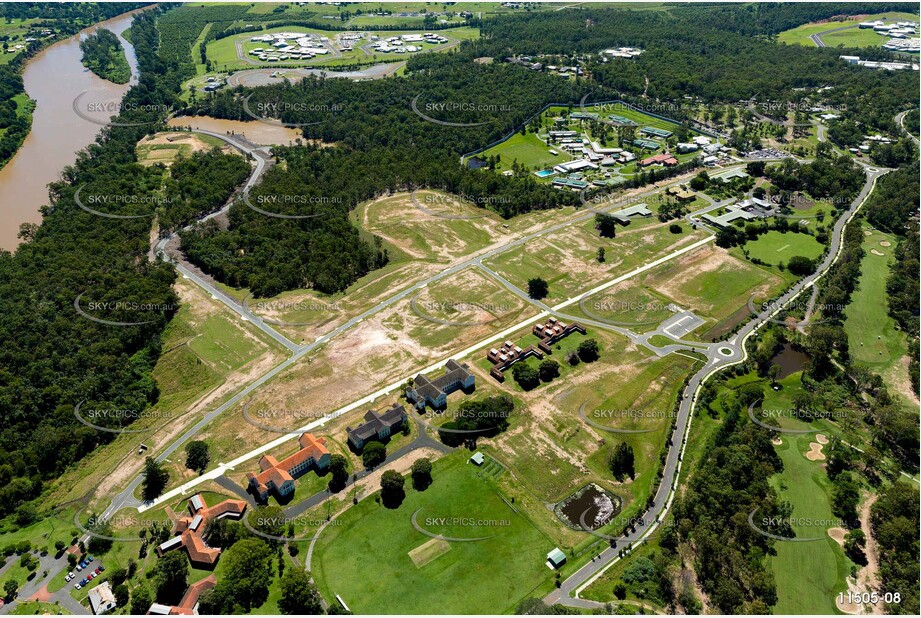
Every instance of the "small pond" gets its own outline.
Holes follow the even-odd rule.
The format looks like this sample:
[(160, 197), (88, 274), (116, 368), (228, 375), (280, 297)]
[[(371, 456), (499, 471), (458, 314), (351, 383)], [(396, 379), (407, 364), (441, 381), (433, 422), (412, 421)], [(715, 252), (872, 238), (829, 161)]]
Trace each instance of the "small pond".
[(781, 350), (771, 360), (772, 364), (778, 365), (781, 369), (777, 379), (783, 379), (794, 373), (803, 371), (809, 359), (808, 355), (803, 352), (795, 350), (790, 344), (785, 344)]
[(621, 498), (593, 483), (586, 486), (556, 505), (554, 511), (561, 520), (572, 528), (579, 529), (586, 527), (592, 530), (596, 530), (607, 524), (622, 509), (622, 502)]

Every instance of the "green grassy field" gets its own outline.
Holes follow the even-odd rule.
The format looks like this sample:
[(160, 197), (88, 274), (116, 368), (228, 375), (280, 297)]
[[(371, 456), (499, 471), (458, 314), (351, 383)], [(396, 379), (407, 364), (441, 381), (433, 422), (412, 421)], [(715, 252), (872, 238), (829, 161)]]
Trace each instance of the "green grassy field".
[(781, 262), (786, 263), (794, 256), (802, 256), (813, 260), (822, 255), (824, 248), (813, 236), (800, 233), (783, 233), (772, 230), (760, 236), (755, 240), (747, 242), (744, 247), (749, 253), (751, 257), (759, 259), (767, 264), (776, 265)]
[(34, 18), (23, 19), (15, 18), (6, 18), (0, 21), (0, 36), (4, 37), (4, 44), (0, 49), (0, 64), (6, 64), (22, 51), (13, 49), (15, 47), (21, 45), (26, 45), (25, 38), (27, 37), (32, 25), (41, 20)]
[(67, 615), (71, 613), (68, 610), (55, 603), (50, 603), (34, 601), (18, 602), (12, 611), (8, 612), (13, 615)]
[(559, 154), (554, 156), (549, 152), (550, 147), (542, 141), (533, 133), (521, 134), (516, 132), (513, 136), (504, 142), (484, 152), (481, 156), (486, 157), (496, 155), (500, 156), (500, 162), (496, 169), (500, 171), (511, 169), (514, 162), (533, 170), (543, 169), (572, 160), (571, 156), (560, 148), (554, 148)]
[(569, 311), (574, 314), (603, 319), (627, 326), (635, 332), (644, 332), (654, 329), (657, 324), (673, 314), (666, 307), (671, 300), (643, 286), (636, 279), (631, 279), (590, 297)]
[(784, 286), (784, 279), (767, 268), (758, 266), (724, 253), (722, 249), (708, 247), (653, 269), (642, 279), (645, 285), (709, 321), (693, 332), (693, 338), (710, 339), (749, 316), (747, 304), (753, 293), (757, 299), (769, 298)]
[[(601, 238), (595, 229), (593, 220), (552, 233), (503, 253), (489, 260), (486, 264), (521, 289), (527, 290), (527, 280), (540, 276), (549, 283), (549, 297), (543, 301), (552, 304), (572, 297), (604, 281), (612, 279), (706, 236), (702, 231), (689, 231), (677, 236), (669, 232), (668, 225), (647, 219), (638, 219), (625, 228), (618, 228), (616, 238)], [(606, 249), (605, 263), (597, 263), (597, 250), (600, 246)]]
[[(897, 240), (891, 235), (873, 229), (870, 235), (865, 235), (863, 245), (865, 255), (861, 263), (861, 274), (858, 284), (844, 313), (846, 318), (844, 328), (848, 335), (850, 355), (854, 360), (880, 374), (891, 388), (904, 395), (908, 379), (906, 366), (901, 363), (907, 352), (906, 338), (889, 315), (886, 300), (886, 281)], [(884, 255), (876, 255), (871, 252), (876, 251)], [(882, 246), (884, 241), (890, 246)], [(871, 230), (865, 227), (865, 232)]]
[[(352, 611), (358, 613), (392, 612), (399, 614), (448, 612), (453, 613), (504, 613), (512, 610), (520, 599), (551, 575), (545, 564), (545, 554), (554, 547), (516, 507), (505, 502), (490, 477), (478, 475), (479, 469), (466, 461), (470, 453), (463, 451), (434, 462), (433, 483), (425, 492), (416, 492), (407, 481), (405, 501), (396, 509), (388, 509), (369, 497), (341, 515), (341, 525), (330, 525), (318, 541), (313, 572), (321, 592), (328, 601), (335, 602), (335, 595), (341, 595)], [(432, 539), (412, 528), (411, 517), (420, 509), (417, 523), (432, 533), (461, 538), (489, 537), (477, 542), (450, 542), (448, 551), (417, 568), (409, 553)], [(440, 525), (429, 518), (472, 518), (475, 525)]]
[(827, 533), (828, 528), (837, 527), (830, 505), (831, 484), (820, 461), (810, 461), (804, 456), (815, 437), (811, 435), (798, 435), (784, 434), (782, 438), (783, 444), (774, 447), (784, 464), (784, 471), (770, 479), (780, 498), (793, 504), (793, 529), (798, 538), (822, 537), (821, 540), (804, 542), (776, 541), (774, 545), (777, 554), (769, 559), (777, 585), (778, 602), (773, 609), (776, 614), (836, 614), (835, 595), (847, 589), (845, 578), (850, 573), (850, 562), (844, 555), (842, 548)]
[(861, 30), (856, 26), (863, 21), (873, 21), (879, 19), (883, 20), (887, 23), (906, 20), (918, 22), (920, 15), (904, 12), (890, 12), (863, 16), (860, 20), (836, 21), (831, 21), (823, 23), (808, 23), (780, 33), (777, 37), (778, 42), (811, 46), (816, 46), (810, 38), (811, 35), (848, 26), (854, 26), (848, 29), (822, 36), (823, 42), (830, 47), (842, 45), (846, 47), (862, 47), (879, 46), (888, 41), (889, 37), (883, 36), (870, 29)]

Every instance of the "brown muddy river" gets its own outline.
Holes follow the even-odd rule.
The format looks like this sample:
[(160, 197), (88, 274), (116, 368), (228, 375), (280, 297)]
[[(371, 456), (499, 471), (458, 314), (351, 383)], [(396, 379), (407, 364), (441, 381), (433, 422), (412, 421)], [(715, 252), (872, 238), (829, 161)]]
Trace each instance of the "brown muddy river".
[(107, 28), (120, 37), (132, 70), (132, 84), (137, 76), (137, 65), (133, 47), (120, 36), (130, 26), (133, 15), (126, 14), (95, 25), (68, 39), (63, 40), (44, 50), (28, 62), (23, 74), (26, 92), (36, 103), (31, 130), (17, 154), (0, 172), (0, 248), (14, 250), (19, 243), (17, 236), (21, 222), (39, 223), (41, 219), (39, 208), (48, 203), (47, 184), (59, 179), (62, 169), (74, 163), (76, 153), (92, 143), (108, 118), (116, 113), (120, 102), (131, 84), (117, 85), (100, 78), (83, 67), (79, 45), (81, 38), (99, 27)]

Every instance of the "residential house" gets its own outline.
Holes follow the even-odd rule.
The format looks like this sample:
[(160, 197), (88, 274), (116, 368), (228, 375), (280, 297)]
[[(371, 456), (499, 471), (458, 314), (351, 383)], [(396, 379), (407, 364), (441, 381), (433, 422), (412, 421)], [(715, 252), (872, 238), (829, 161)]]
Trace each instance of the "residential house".
[(88, 596), (91, 608), (94, 615), (101, 615), (107, 613), (116, 607), (115, 597), (108, 581), (106, 581), (89, 590)]
[(644, 217), (648, 217), (652, 215), (652, 212), (648, 208), (645, 203), (631, 206), (611, 213), (611, 216), (616, 220), (623, 225), (629, 224), (632, 217), (640, 216)]

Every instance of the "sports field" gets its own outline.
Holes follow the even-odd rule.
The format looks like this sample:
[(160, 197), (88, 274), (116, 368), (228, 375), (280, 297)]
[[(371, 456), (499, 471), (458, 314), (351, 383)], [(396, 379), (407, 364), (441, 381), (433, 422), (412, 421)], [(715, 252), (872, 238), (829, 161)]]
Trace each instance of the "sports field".
[(759, 259), (764, 263), (776, 266), (780, 262), (787, 263), (793, 256), (802, 256), (813, 260), (822, 255), (824, 248), (812, 235), (790, 232), (784, 233), (772, 230), (760, 236), (755, 240), (747, 242), (744, 246), (751, 257)]
[(538, 138), (536, 134), (530, 133), (524, 134), (516, 133), (504, 142), (486, 151), (479, 156), (486, 158), (492, 156), (499, 156), (500, 160), (497, 169), (501, 171), (512, 169), (512, 165), (516, 160), (518, 164), (535, 171), (543, 169), (572, 160), (571, 156), (560, 148), (554, 148), (559, 154), (553, 155), (549, 152), (550, 147)]
[[(442, 613), (507, 613), (534, 588), (551, 576), (545, 564), (545, 554), (554, 547), (514, 505), (505, 502), (490, 476), (468, 462), (469, 452), (462, 450), (433, 463), (433, 484), (424, 492), (415, 491), (407, 479), (405, 501), (396, 509), (387, 508), (369, 497), (336, 518), (342, 524), (328, 526), (319, 540), (315, 551), (313, 572), (320, 590), (328, 602), (334, 602), (338, 593), (355, 614), (380, 613), (382, 600), (387, 600), (386, 611), (397, 614)], [(412, 515), (418, 511), (417, 524), (429, 532), (457, 538), (486, 538), (480, 541), (449, 541), (450, 550), (432, 551), (431, 538), (413, 528)], [(450, 526), (440, 518), (465, 518)]]

